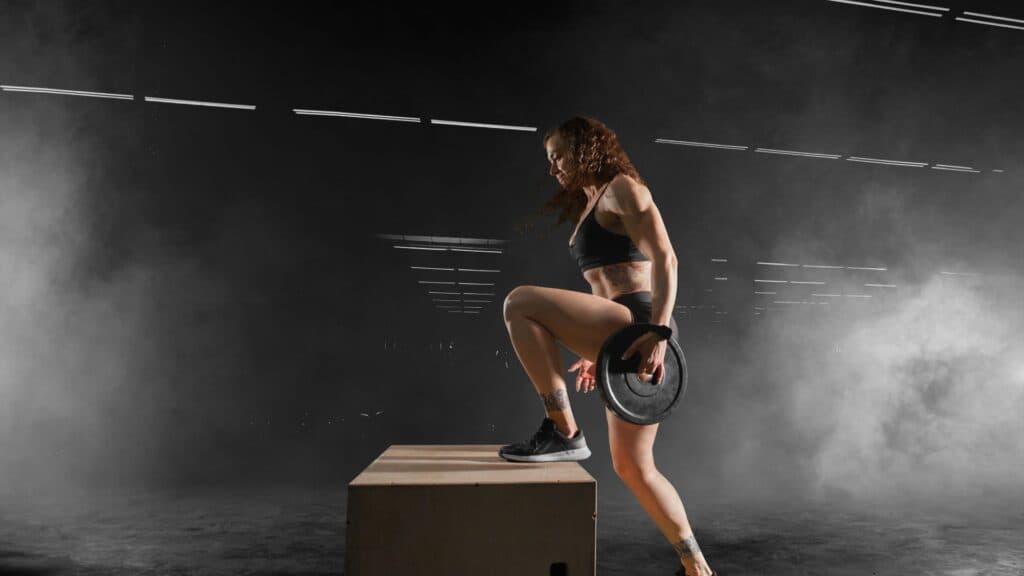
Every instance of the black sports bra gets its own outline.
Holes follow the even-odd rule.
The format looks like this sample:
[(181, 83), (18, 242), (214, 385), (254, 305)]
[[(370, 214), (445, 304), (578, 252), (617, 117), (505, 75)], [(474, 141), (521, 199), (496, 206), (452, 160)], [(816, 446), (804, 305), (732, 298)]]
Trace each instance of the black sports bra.
[(611, 182), (607, 183), (591, 209), (580, 225), (572, 244), (568, 245), (570, 252), (576, 259), (581, 271), (605, 265), (624, 262), (639, 261), (650, 261), (647, 257), (639, 250), (628, 235), (617, 234), (606, 229), (596, 221), (596, 217), (592, 217), (598, 202)]

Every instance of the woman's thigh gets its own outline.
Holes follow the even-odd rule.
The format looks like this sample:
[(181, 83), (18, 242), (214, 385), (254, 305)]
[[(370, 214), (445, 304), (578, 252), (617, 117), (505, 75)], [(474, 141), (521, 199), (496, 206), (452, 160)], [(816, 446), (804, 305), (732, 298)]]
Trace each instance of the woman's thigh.
[(516, 287), (506, 296), (504, 304), (504, 315), (506, 323), (517, 314), (534, 320), (550, 331), (554, 338), (572, 352), (595, 363), (603, 344), (611, 334), (632, 323), (632, 315), (627, 307), (611, 300), (587, 293), (550, 287), (525, 285)]

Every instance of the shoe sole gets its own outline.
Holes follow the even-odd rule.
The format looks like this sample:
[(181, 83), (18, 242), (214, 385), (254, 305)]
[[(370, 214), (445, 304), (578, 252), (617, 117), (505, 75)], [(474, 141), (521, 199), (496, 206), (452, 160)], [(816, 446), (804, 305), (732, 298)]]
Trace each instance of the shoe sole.
[(542, 462), (565, 461), (578, 461), (586, 459), (591, 456), (591, 452), (588, 447), (581, 448), (554, 453), (534, 455), (519, 455), (499, 453), (499, 455), (506, 460), (520, 462)]

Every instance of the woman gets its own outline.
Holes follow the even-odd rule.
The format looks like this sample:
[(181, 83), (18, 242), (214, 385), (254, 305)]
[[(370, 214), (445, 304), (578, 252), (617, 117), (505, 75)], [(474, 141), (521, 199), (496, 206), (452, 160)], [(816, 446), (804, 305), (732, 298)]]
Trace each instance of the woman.
[[(594, 363), (606, 338), (630, 323), (645, 322), (671, 326), (674, 336), (679, 332), (672, 314), (677, 288), (677, 261), (663, 222), (649, 190), (620, 145), (614, 132), (595, 118), (575, 117), (547, 133), (543, 140), (550, 165), (549, 173), (560, 183), (560, 191), (544, 207), (561, 209), (558, 225), (567, 220), (577, 223), (568, 245), (592, 290), (592, 294), (539, 286), (518, 286), (504, 300), (504, 320), (515, 350), (544, 404), (547, 416), (532, 439), (502, 447), (498, 454), (507, 460), (533, 462), (587, 459), (591, 453), (574, 419), (560, 370), (559, 342), (581, 357), (568, 371), (578, 370), (575, 390), (587, 393), (595, 388)], [(683, 567), (677, 574), (704, 576), (713, 574), (696, 543), (682, 503), (675, 489), (655, 466), (652, 452), (658, 425), (634, 425), (605, 408), (614, 469), (678, 553)], [(641, 370), (660, 383), (667, 343), (652, 331), (637, 338), (624, 356), (640, 353)]]

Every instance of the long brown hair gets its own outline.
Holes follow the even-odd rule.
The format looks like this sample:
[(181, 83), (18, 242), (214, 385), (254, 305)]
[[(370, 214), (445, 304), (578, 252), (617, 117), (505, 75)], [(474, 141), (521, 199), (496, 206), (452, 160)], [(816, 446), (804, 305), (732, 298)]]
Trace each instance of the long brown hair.
[(567, 221), (575, 224), (586, 207), (587, 198), (581, 187), (588, 179), (603, 182), (609, 181), (617, 175), (623, 173), (628, 175), (642, 185), (646, 185), (645, 181), (641, 178), (622, 147), (615, 132), (598, 120), (590, 117), (577, 116), (546, 132), (542, 142), (546, 143), (556, 133), (565, 141), (575, 167), (573, 180), (564, 186), (560, 185), (558, 191), (544, 204), (543, 213), (549, 213), (555, 211), (559, 212), (554, 228)]

